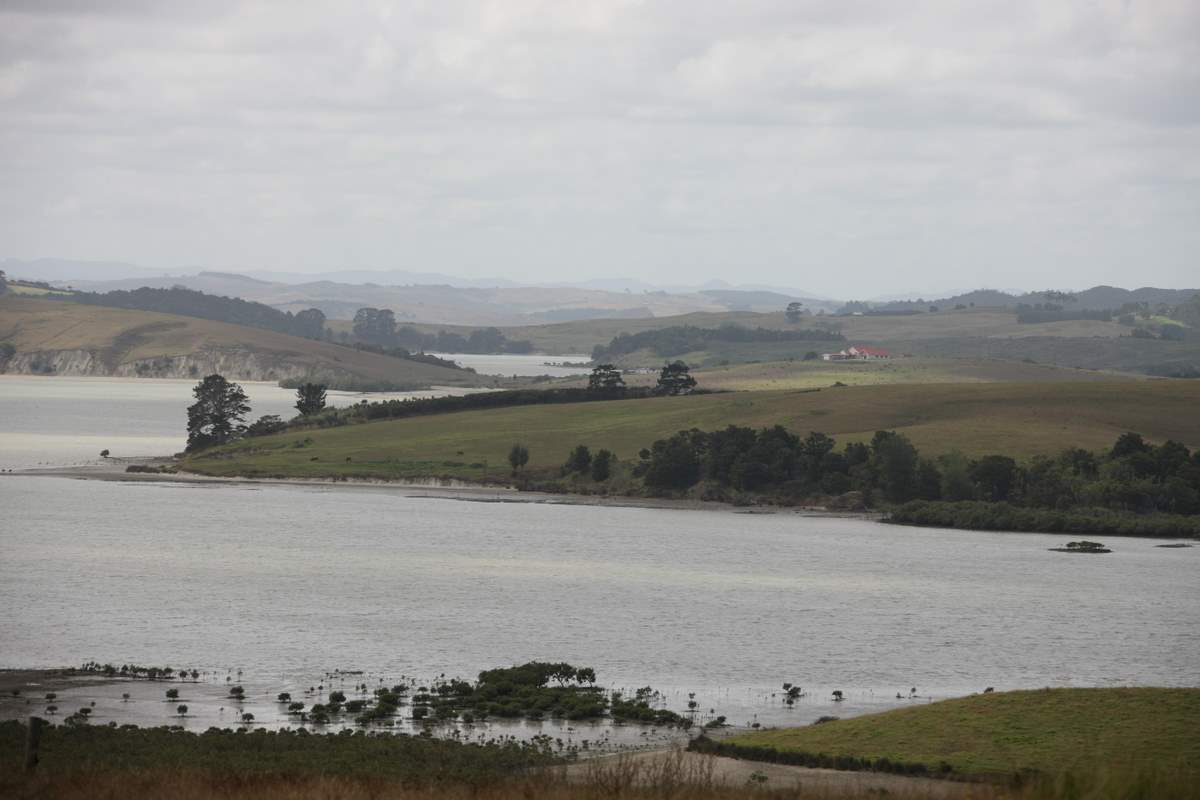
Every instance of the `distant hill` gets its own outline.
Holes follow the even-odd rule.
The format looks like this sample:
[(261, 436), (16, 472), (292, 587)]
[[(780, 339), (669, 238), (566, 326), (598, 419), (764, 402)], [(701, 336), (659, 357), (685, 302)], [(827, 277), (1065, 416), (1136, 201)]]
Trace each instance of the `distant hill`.
[(354, 390), (381, 389), (399, 390), (423, 388), (433, 385), (482, 386), (486, 380), (470, 372), (372, 353), (268, 330), (171, 314), (97, 306), (8, 294), (0, 299), (0, 371), (37, 374), (108, 375), (139, 377), (196, 378), (216, 371), (233, 379), (278, 381), (315, 379), (335, 387)]
[[(211, 294), (240, 298), (293, 312), (316, 307), (331, 319), (351, 319), (362, 306), (391, 309), (399, 321), (482, 326), (516, 325), (591, 319), (675, 316), (688, 313), (745, 310), (761, 312), (780, 310), (797, 297), (765, 291), (715, 290), (683, 294), (662, 291), (618, 292), (584, 288), (535, 286), (525, 287), (464, 287), (441, 284), (387, 285), (368, 283), (359, 284), (322, 280), (295, 284), (268, 282), (257, 278), (222, 272), (207, 271), (192, 275), (165, 275), (105, 280), (56, 281), (57, 285), (71, 285), (74, 289), (101, 294), (114, 291), (131, 291), (139, 288), (168, 289), (179, 286)], [(810, 298), (803, 300), (809, 307), (832, 310), (837, 304)], [(15, 269), (9, 275), (32, 277)]]
[(1109, 286), (1097, 286), (1076, 292), (1063, 292), (1067, 297), (1049, 296), (1043, 292), (1031, 292), (1016, 294), (987, 289), (982, 289), (942, 298), (916, 301), (895, 301), (870, 304), (872, 308), (887, 309), (915, 308), (924, 309), (933, 304), (943, 309), (954, 308), (959, 305), (970, 307), (1015, 308), (1019, 305), (1035, 305), (1049, 302), (1069, 310), (1116, 310), (1127, 304), (1147, 303), (1151, 308), (1161, 305), (1175, 306), (1188, 302), (1200, 289), (1167, 289), (1151, 287), (1144, 287), (1132, 290)]

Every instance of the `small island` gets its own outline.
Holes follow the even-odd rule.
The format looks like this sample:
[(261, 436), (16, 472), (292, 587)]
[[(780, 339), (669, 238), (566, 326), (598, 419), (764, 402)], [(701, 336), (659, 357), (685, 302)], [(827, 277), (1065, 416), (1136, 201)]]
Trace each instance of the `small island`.
[(1113, 551), (1100, 543), (1085, 540), (1069, 542), (1065, 547), (1050, 548), (1051, 551), (1057, 552), (1080, 553), (1110, 553)]

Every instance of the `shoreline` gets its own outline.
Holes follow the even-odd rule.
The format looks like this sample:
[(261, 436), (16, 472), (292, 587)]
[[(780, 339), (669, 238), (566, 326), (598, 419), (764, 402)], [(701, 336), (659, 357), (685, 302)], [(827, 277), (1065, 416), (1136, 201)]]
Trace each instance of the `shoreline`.
[(717, 501), (686, 499), (652, 498), (621, 495), (593, 495), (524, 491), (512, 486), (470, 483), (459, 479), (430, 478), (423, 482), (364, 479), (215, 477), (192, 472), (160, 473), (125, 472), (125, 467), (134, 465), (159, 466), (175, 463), (170, 457), (111, 459), (108, 464), (15, 469), (2, 473), (0, 477), (45, 477), (116, 482), (174, 483), (219, 486), (287, 486), (312, 488), (389, 491), (413, 498), (440, 499), (487, 503), (517, 503), (704, 511), (749, 515), (791, 515), (818, 518), (835, 518), (880, 521), (884, 516), (883, 512), (860, 511), (838, 511), (815, 507), (756, 506), (745, 507)]

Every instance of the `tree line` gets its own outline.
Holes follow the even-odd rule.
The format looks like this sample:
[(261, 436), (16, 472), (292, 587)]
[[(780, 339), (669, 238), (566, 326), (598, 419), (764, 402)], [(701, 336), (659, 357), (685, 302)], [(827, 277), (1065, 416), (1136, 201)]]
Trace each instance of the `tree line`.
[[(335, 427), (351, 423), (471, 410), (530, 405), (641, 398), (689, 393), (695, 391), (696, 381), (683, 361), (664, 364), (655, 387), (627, 387), (619, 370), (608, 364), (599, 365), (591, 371), (588, 388), (529, 389), (487, 392), (457, 396), (399, 399), (370, 402), (365, 401), (342, 408), (326, 408), (326, 385), (312, 382), (298, 383), (296, 408), (300, 417), (288, 423), (276, 415), (267, 415), (250, 424), (244, 423), (251, 410), (242, 387), (218, 374), (208, 375), (192, 389), (196, 401), (188, 410), (188, 453), (228, 443), (244, 436), (257, 436), (280, 432), (291, 427)], [(521, 466), (529, 460), (526, 450)]]
[(878, 431), (869, 443), (852, 442), (839, 449), (834, 439), (816, 431), (803, 438), (780, 426), (759, 430), (731, 425), (720, 431), (686, 430), (657, 441), (641, 452), (635, 471), (652, 490), (677, 491), (688, 489), (703, 481), (722, 487), (794, 498), (862, 492), (869, 503), (899, 505), (916, 500), (931, 501), (1004, 503), (1014, 507), (1060, 511), (1094, 509), (1130, 514), (1200, 515), (1200, 451), (1193, 453), (1184, 445), (1171, 440), (1155, 446), (1136, 433), (1123, 433), (1109, 450), (1099, 453), (1072, 447), (1053, 457), (1038, 456), (1022, 464), (1006, 455), (987, 455), (973, 459), (956, 452), (935, 458), (923, 457), (906, 435), (892, 431)]
[(292, 314), (258, 302), (209, 294), (199, 291), (177, 286), (167, 289), (144, 287), (132, 290), (116, 290), (103, 293), (81, 292), (56, 297), (83, 304), (167, 313), (241, 325), (319, 340), (326, 336), (326, 315), (318, 309), (312, 308)]
[(491, 327), (472, 331), (465, 336), (454, 332), (440, 331), (436, 334), (423, 332), (412, 326), (397, 326), (394, 313), (391, 309), (359, 308), (354, 318), (352, 331), (355, 338), (362, 342), (383, 347), (398, 347), (418, 351), (432, 350), (444, 352), (474, 354), (525, 354), (533, 351), (532, 343), (525, 340), (510, 340), (497, 328)]
[(298, 427), (334, 427), (362, 422), (455, 412), (532, 405), (546, 405), (626, 399), (642, 399), (661, 396), (705, 392), (698, 387), (688, 365), (680, 360), (664, 365), (655, 386), (627, 386), (620, 370), (609, 364), (598, 364), (590, 373), (587, 387), (568, 387), (490, 391), (454, 396), (396, 399), (358, 403), (347, 407), (331, 408), (321, 413), (295, 421)]
[(593, 350), (592, 359), (597, 362), (611, 360), (646, 348), (660, 356), (670, 358), (684, 353), (702, 350), (711, 342), (740, 343), (770, 343), (812, 341), (844, 341), (846, 337), (835, 331), (820, 329), (780, 330), (761, 328), (750, 328), (729, 324), (711, 329), (688, 325), (668, 327), (631, 334), (622, 333), (613, 338), (608, 345), (597, 345)]

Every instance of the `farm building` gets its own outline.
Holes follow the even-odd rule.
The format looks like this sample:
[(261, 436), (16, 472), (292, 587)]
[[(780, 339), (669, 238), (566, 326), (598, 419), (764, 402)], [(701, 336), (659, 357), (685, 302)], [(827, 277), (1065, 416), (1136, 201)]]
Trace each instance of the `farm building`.
[(823, 360), (828, 361), (871, 360), (880, 360), (889, 359), (893, 356), (886, 349), (861, 346), (852, 346), (837, 353), (827, 353), (822, 355)]

